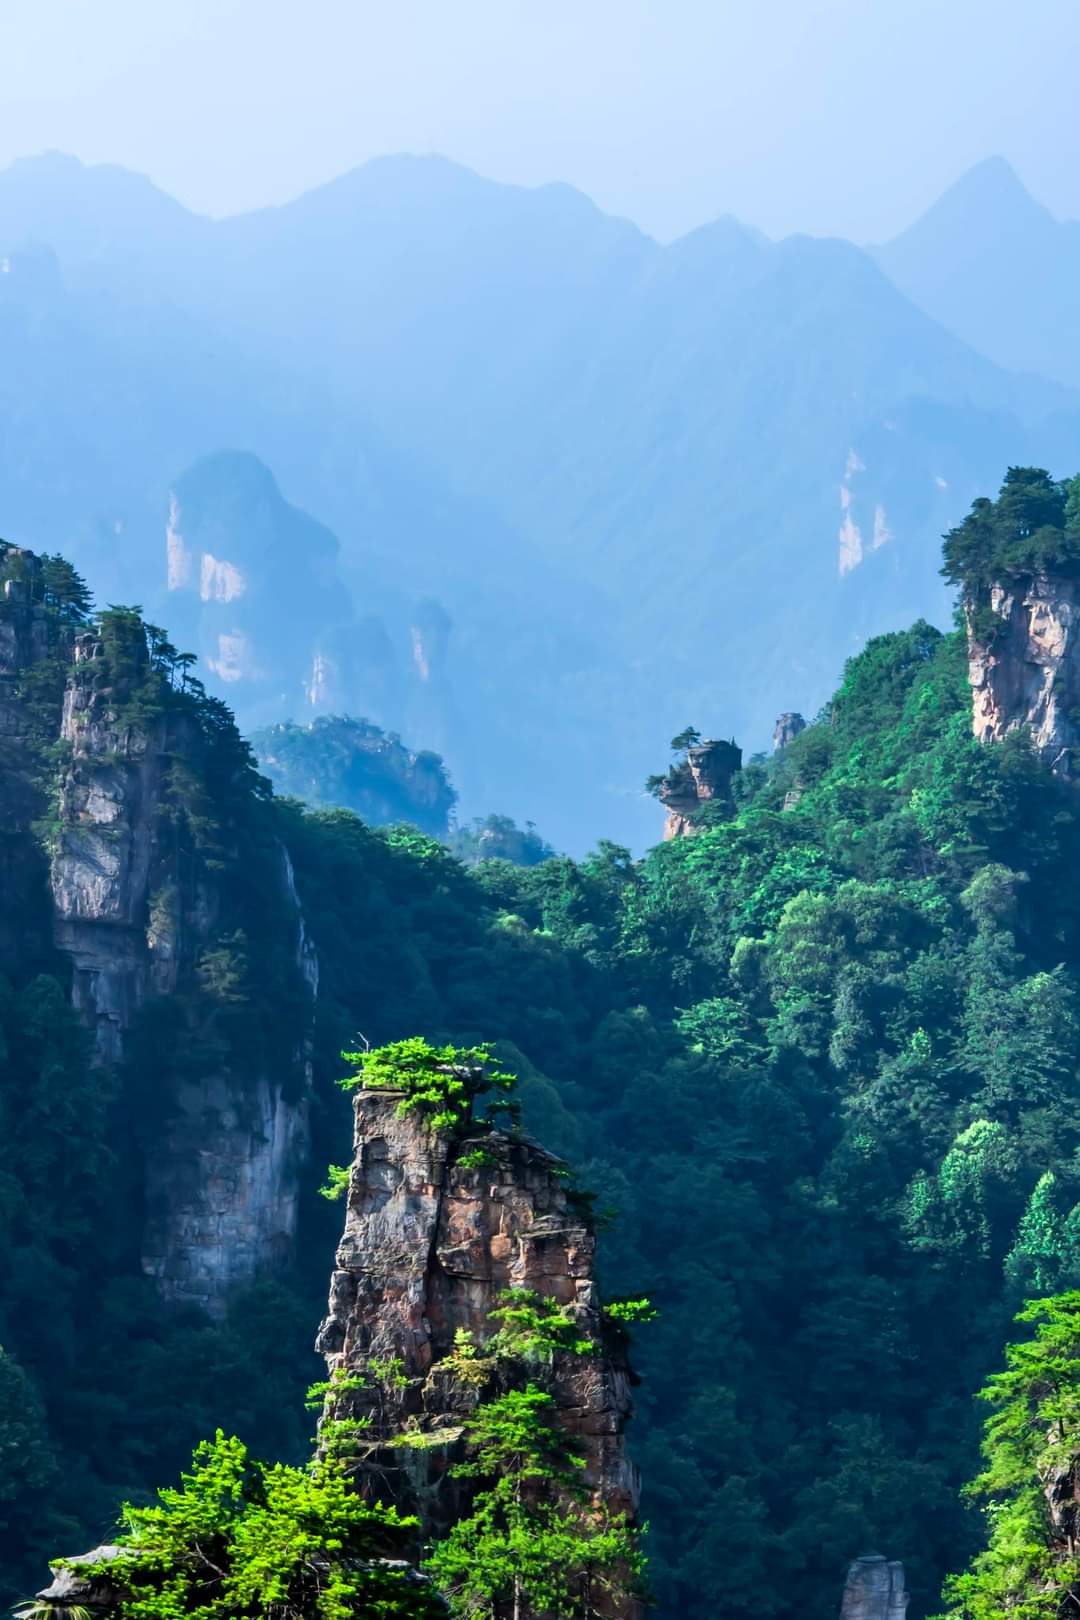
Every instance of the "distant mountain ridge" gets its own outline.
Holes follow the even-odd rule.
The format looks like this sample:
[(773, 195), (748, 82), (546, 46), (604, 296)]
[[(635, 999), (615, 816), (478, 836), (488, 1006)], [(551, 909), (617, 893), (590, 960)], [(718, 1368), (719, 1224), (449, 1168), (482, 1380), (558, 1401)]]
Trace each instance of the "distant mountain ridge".
[[(340, 539), (340, 579), (361, 618), (382, 620), (393, 640), (407, 634), (417, 598), (433, 598), (452, 623), (454, 711), (437, 715), (438, 737), (407, 726), (415, 745), (444, 751), (468, 816), (496, 803), (573, 851), (605, 833), (639, 845), (655, 835), (655, 811), (640, 791), (655, 734), (671, 734), (692, 714), (752, 749), (764, 745), (778, 711), (826, 696), (842, 660), (870, 635), (921, 614), (942, 621), (949, 608), (937, 575), (938, 537), (1008, 460), (1071, 466), (1080, 429), (1080, 397), (1058, 383), (1003, 371), (902, 295), (876, 259), (849, 243), (798, 237), (777, 243), (725, 218), (665, 248), (568, 187), (502, 187), (440, 158), (381, 158), (283, 206), (216, 222), (194, 216), (139, 177), (54, 156), (17, 164), (0, 176), (0, 324), (6, 364), (0, 383), (0, 529), (64, 547), (118, 599), (153, 601), (163, 591), (167, 493), (183, 468), (223, 449), (257, 455), (287, 497)], [(398, 717), (364, 705), (373, 722), (395, 726)]]
[(1011, 166), (1001, 157), (991, 157), (967, 172), (913, 224), (889, 243), (873, 251), (877, 261), (901, 290), (941, 323), (1002, 366), (1039, 373), (1072, 386), (1080, 386), (1080, 221), (1059, 221), (1031, 196)]

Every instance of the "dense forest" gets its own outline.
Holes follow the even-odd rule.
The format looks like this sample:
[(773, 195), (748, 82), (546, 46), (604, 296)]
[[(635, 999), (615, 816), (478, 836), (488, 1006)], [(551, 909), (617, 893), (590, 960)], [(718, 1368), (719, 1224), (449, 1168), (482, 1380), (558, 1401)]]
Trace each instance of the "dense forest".
[[(0, 1548), (7, 1591), (24, 1593), (48, 1555), (102, 1537), (118, 1501), (176, 1476), (195, 1443), (223, 1424), (262, 1455), (301, 1460), (310, 1442), (302, 1392), (319, 1368), (310, 1350), (338, 1224), (316, 1186), (348, 1146), (348, 1108), (335, 1082), (358, 1029), (374, 1044), (417, 1034), (469, 1046), (488, 1039), (519, 1082), (529, 1128), (575, 1163), (605, 1225), (602, 1265), (607, 1288), (647, 1292), (660, 1314), (634, 1353), (643, 1379), (631, 1441), (644, 1475), (653, 1583), (665, 1615), (747, 1617), (834, 1613), (847, 1560), (872, 1548), (906, 1561), (916, 1617), (938, 1609), (942, 1582), (980, 1547), (984, 1521), (958, 1494), (978, 1462), (977, 1388), (999, 1363), (1023, 1301), (1080, 1284), (1080, 1123), (1077, 1118), (1080, 823), (1072, 790), (1057, 783), (1021, 731), (990, 747), (973, 740), (964, 633), (921, 624), (876, 639), (849, 662), (831, 703), (781, 754), (734, 777), (735, 802), (640, 860), (606, 842), (586, 859), (464, 865), (433, 837), (406, 825), (375, 831), (350, 813), (273, 799), (220, 707), (199, 694), (160, 643), (146, 679), (153, 702), (186, 706), (217, 740), (191, 760), (210, 784), (202, 837), (256, 852), (269, 837), (285, 841), (322, 972), (313, 1045), (318, 1108), (298, 1267), (244, 1292), (223, 1323), (161, 1307), (132, 1254), (129, 1230), (139, 1158), (153, 1149), (163, 1030), (175, 1013), (151, 1001), (118, 1071), (93, 1067), (58, 964), (46, 950), (2, 987), (0, 1342)], [(1072, 566), (1080, 534), (1076, 494), (1035, 472), (1019, 473), (946, 541), (947, 568), (962, 589), (994, 567)], [(243, 1064), (250, 1045), (267, 1039), (273, 967), (253, 946), (204, 963), (197, 1026)], [(251, 911), (251, 940), (274, 936), (239, 856), (217, 854)], [(57, 575), (53, 620), (86, 622), (89, 605)], [(25, 701), (56, 702), (46, 674)]]

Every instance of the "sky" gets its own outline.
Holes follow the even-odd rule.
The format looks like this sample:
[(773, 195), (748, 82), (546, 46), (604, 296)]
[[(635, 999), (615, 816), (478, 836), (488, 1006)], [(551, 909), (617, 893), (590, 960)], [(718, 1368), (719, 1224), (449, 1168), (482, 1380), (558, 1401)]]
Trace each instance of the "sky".
[(285, 200), (376, 155), (404, 151), (444, 154), (498, 180), (530, 185), (565, 180), (664, 240), (726, 212), (777, 236), (801, 230), (879, 242), (902, 228), (968, 167), (994, 152), (1006, 156), (1035, 195), (1060, 217), (1080, 218), (1080, 119), (1074, 90), (1080, 27), (1078, 0), (890, 0), (262, 0), (0, 0), (0, 164), (48, 149), (137, 169), (196, 211), (220, 215)]

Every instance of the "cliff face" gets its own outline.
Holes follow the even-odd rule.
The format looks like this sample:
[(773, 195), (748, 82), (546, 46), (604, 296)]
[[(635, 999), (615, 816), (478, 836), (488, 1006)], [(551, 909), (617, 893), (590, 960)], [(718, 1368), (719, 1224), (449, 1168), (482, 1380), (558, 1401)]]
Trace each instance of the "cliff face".
[(980, 742), (998, 742), (1010, 731), (1027, 726), (1039, 755), (1061, 779), (1073, 780), (1078, 772), (1072, 751), (1080, 744), (1080, 662), (1076, 653), (1077, 627), (1080, 622), (1080, 581), (1045, 575), (1027, 575), (994, 586), (968, 607), (969, 678), (973, 694), (973, 731)]
[[(64, 694), (60, 736), (70, 759), (60, 785), (59, 818), (51, 870), (55, 942), (72, 963), (72, 1001), (91, 1025), (99, 1058), (111, 1062), (121, 1059), (124, 1035), (148, 994), (175, 992), (181, 961), (180, 912), (196, 923), (196, 936), (205, 939), (216, 919), (217, 896), (196, 880), (188, 894), (179, 895), (177, 870), (162, 846), (162, 792), (168, 756), (192, 744), (191, 727), (165, 716), (145, 727), (117, 722), (109, 693), (96, 688), (93, 669), (102, 645), (90, 634), (75, 640), (72, 672)], [(184, 946), (193, 948), (196, 940), (185, 933)]]
[[(275, 1074), (240, 1071), (223, 1043), (206, 1040), (206, 995), (198, 1002), (201, 980), (225, 941), (243, 930), (233, 875), (242, 863), (261, 858), (233, 843), (206, 860), (189, 835), (192, 814), (211, 815), (215, 790), (192, 774), (210, 745), (196, 705), (147, 700), (161, 690), (144, 628), (134, 616), (121, 622), (123, 658), (98, 632), (60, 626), (43, 605), (48, 593), (41, 559), (9, 549), (0, 560), (10, 570), (0, 612), (0, 851), (0, 914), (15, 914), (20, 929), (39, 930), (70, 967), (70, 999), (91, 1030), (98, 1062), (121, 1066), (141, 1012), (157, 999), (173, 998), (187, 1023), (178, 1044), (206, 1058), (175, 1064), (175, 1051), (162, 1051), (154, 1109), (160, 1123), (144, 1157), (142, 1263), (167, 1298), (193, 1303), (219, 1315), (232, 1288), (288, 1258), (296, 1231), (299, 1168), (306, 1150), (310, 1064), (306, 1038), (318, 972), (283, 846), (264, 851), (267, 924), (297, 992), (289, 1058)], [(52, 859), (47, 867), (31, 823), (47, 820)], [(239, 804), (248, 790), (242, 783), (234, 789)]]
[(382, 624), (365, 629), (362, 647), (350, 592), (340, 570), (338, 541), (331, 531), (284, 499), (270, 470), (253, 455), (223, 451), (197, 462), (178, 479), (171, 494), (166, 534), (166, 566), (172, 618), (199, 653), (208, 674), (248, 721), (275, 719), (279, 714), (335, 706), (369, 713), (392, 677), (390, 648)]
[(909, 1600), (902, 1561), (888, 1561), (880, 1555), (868, 1555), (855, 1560), (849, 1569), (841, 1607), (841, 1620), (905, 1620)]
[(695, 816), (707, 804), (715, 804), (729, 808), (733, 813), (732, 779), (743, 763), (741, 751), (733, 742), (706, 740), (688, 748), (684, 760), (674, 766), (658, 790), (659, 798), (668, 811), (663, 836), (666, 841), (695, 831)]
[[(391, 1438), (408, 1426), (442, 1435), (446, 1447), (421, 1451), (374, 1449), (366, 1463), (373, 1493), (389, 1493), (435, 1527), (448, 1525), (461, 1509), (461, 1483), (447, 1476), (447, 1466), (460, 1454), (461, 1422), (486, 1391), (458, 1374), (449, 1360), (459, 1328), (469, 1331), (481, 1348), (492, 1333), (490, 1314), (506, 1287), (528, 1288), (569, 1308), (582, 1334), (601, 1344), (602, 1321), (593, 1274), (595, 1237), (569, 1204), (559, 1162), (535, 1144), (493, 1131), (455, 1146), (446, 1134), (430, 1130), (416, 1114), (398, 1117), (399, 1093), (362, 1090), (356, 1098), (355, 1149), (344, 1232), (331, 1285), (328, 1314), (317, 1341), (330, 1369), (371, 1382), (335, 1408), (336, 1414), (369, 1418), (372, 1439)], [(617, 1352), (590, 1356), (556, 1355), (551, 1386), (562, 1424), (576, 1439), (586, 1462), (583, 1479), (597, 1504), (632, 1516), (638, 1502), (638, 1476), (625, 1451), (624, 1430), (631, 1411), (629, 1370)], [(391, 1386), (380, 1387), (370, 1369), (398, 1357), (403, 1377)], [(482, 1141), (491, 1162), (478, 1169), (460, 1163), (460, 1153)]]

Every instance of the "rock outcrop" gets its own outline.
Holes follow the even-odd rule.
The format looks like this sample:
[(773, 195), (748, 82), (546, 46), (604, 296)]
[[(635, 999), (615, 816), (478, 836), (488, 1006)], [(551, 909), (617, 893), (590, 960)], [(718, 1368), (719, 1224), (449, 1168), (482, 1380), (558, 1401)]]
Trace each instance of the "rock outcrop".
[[(486, 1391), (454, 1362), (455, 1336), (464, 1329), (481, 1349), (494, 1330), (489, 1318), (504, 1288), (528, 1288), (568, 1308), (582, 1334), (604, 1348), (598, 1355), (556, 1355), (551, 1386), (563, 1427), (576, 1439), (585, 1462), (582, 1478), (596, 1504), (632, 1516), (638, 1507), (638, 1476), (626, 1453), (623, 1433), (631, 1412), (630, 1375), (620, 1351), (606, 1343), (593, 1271), (595, 1236), (572, 1205), (559, 1161), (529, 1140), (495, 1131), (457, 1143), (448, 1134), (428, 1128), (416, 1113), (399, 1116), (400, 1092), (360, 1091), (356, 1097), (355, 1147), (345, 1224), (318, 1347), (326, 1357), (330, 1378), (347, 1376), (359, 1386), (335, 1406), (335, 1415), (363, 1418), (372, 1446), (364, 1465), (372, 1493), (386, 1495), (420, 1514), (426, 1527), (446, 1527), (461, 1512), (463, 1484), (446, 1471), (460, 1454), (462, 1422)], [(391, 1440), (407, 1428), (423, 1430), (444, 1443), (429, 1449), (394, 1449)], [(393, 1365), (400, 1376), (387, 1381), (372, 1370)], [(467, 1155), (480, 1147), (486, 1162), (478, 1166)], [(633, 1603), (620, 1615), (638, 1614)]]
[(1018, 728), (1027, 728), (1039, 756), (1063, 780), (1074, 780), (1080, 767), (1080, 755), (1073, 756), (1080, 743), (1080, 657), (1076, 648), (1080, 620), (1080, 580), (1039, 574), (1018, 576), (995, 585), (966, 606), (974, 734), (980, 742), (996, 742)]
[[(40, 1610), (34, 1620), (44, 1620), (45, 1615), (54, 1614), (56, 1620), (72, 1620), (85, 1614), (91, 1620), (115, 1620), (128, 1595), (115, 1567), (127, 1555), (124, 1547), (104, 1543), (85, 1554), (55, 1560), (50, 1567), (52, 1582), (36, 1594)], [(437, 1613), (444, 1610), (427, 1577), (403, 1560), (382, 1558), (365, 1563), (364, 1568), (390, 1571), (414, 1590), (419, 1590), (428, 1596), (428, 1608)], [(322, 1581), (329, 1572), (328, 1560), (315, 1556), (309, 1566)]]
[(806, 721), (800, 713), (792, 711), (780, 713), (776, 721), (773, 737), (773, 751), (778, 754), (791, 742), (806, 729)]
[(889, 1561), (881, 1555), (873, 1554), (857, 1558), (849, 1567), (841, 1608), (841, 1620), (905, 1620), (909, 1597), (906, 1587), (903, 1562)]
[(658, 788), (658, 796), (668, 812), (663, 836), (666, 841), (695, 832), (698, 812), (707, 804), (734, 813), (732, 781), (742, 765), (742, 750), (732, 741), (704, 740), (687, 748), (685, 759), (673, 766)]

